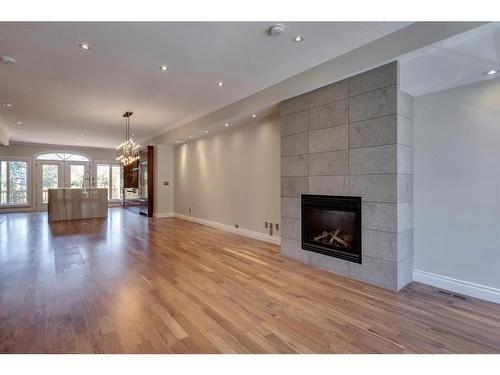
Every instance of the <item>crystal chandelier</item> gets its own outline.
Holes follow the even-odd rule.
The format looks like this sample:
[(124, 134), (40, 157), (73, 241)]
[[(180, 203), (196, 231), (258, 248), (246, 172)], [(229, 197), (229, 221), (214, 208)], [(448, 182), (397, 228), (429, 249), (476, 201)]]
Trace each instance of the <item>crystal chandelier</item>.
[(134, 112), (127, 112), (122, 116), (126, 118), (126, 141), (122, 143), (116, 147), (116, 160), (120, 161), (124, 166), (130, 165), (131, 164), (139, 159), (139, 149), (140, 145), (135, 143), (130, 136), (130, 118)]

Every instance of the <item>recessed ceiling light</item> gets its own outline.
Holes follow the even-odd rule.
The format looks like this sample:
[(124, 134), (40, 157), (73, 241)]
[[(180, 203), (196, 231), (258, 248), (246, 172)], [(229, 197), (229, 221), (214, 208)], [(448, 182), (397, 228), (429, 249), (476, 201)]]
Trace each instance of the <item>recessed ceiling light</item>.
[(167, 69), (169, 68), (165, 65), (161, 65), (160, 68), (160, 70), (165, 71), (169, 70)]
[(205, 130), (204, 133), (207, 134), (208, 134), (208, 130)]
[(8, 56), (1, 56), (0, 58), (0, 62), (3, 64), (9, 65), (10, 64), (14, 64), (16, 63), (16, 59), (12, 57)]
[(500, 70), (498, 69), (491, 69), (483, 73), (483, 75), (494, 75), (500, 72)]
[(4, 103), (3, 105), (6, 107), (13, 107), (13, 104), (9, 103)]
[(256, 118), (256, 114), (252, 114), (252, 118)]
[(91, 46), (90, 48), (89, 44), (85, 43), (83, 43), (79, 44), (79, 46), (80, 48), (88, 51), (89, 50), (91, 50)]
[(293, 39), (294, 42), (302, 42), (304, 38), (301, 36), (295, 36)]
[(227, 123), (226, 122), (225, 127), (228, 127), (229, 125), (229, 123)]
[(190, 139), (192, 139), (192, 136), (187, 137)]
[(176, 140), (175, 143), (180, 143), (180, 141), (178, 140)]
[(23, 122), (19, 121), (18, 120), (17, 125), (23, 125)]
[(224, 86), (224, 83), (221, 81), (220, 80), (217, 84), (218, 87), (220, 87)]

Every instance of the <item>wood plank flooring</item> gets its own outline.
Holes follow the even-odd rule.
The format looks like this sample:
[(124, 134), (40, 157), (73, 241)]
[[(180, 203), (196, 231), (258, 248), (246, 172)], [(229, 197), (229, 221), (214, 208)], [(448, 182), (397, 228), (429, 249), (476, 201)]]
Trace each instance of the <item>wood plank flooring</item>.
[(0, 227), (0, 353), (500, 353), (500, 306), (470, 298), (465, 301), (441, 294), (434, 288), (414, 283), (398, 294), (303, 265), (280, 256), (276, 246), (177, 219), (149, 219), (121, 209), (111, 209), (108, 220), (98, 219), (48, 224), (45, 213), (8, 214)]

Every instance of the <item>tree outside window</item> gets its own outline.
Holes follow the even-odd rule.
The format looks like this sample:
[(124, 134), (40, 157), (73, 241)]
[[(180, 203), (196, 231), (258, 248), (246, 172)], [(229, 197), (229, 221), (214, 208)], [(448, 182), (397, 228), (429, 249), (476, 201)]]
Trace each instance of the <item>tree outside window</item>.
[(28, 203), (28, 163), (25, 161), (20, 161), (0, 160), (0, 205), (24, 205)]
[(122, 186), (121, 167), (120, 165), (106, 164), (97, 164), (96, 169), (96, 186), (99, 188), (108, 188), (108, 200), (118, 200), (122, 198)]

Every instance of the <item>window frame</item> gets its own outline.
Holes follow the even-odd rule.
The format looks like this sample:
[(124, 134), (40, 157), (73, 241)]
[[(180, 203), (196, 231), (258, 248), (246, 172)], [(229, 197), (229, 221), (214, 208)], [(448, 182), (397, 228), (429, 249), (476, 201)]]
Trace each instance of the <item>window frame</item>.
[[(83, 153), (78, 152), (66, 151), (60, 151), (48, 150), (50, 151), (41, 152), (36, 154), (35, 156), (35, 160), (38, 161), (48, 161), (69, 162), (86, 162), (91, 163), (91, 158), (87, 155)], [(49, 155), (52, 154), (57, 154), (70, 155), (70, 157), (69, 158), (65, 157), (64, 159), (58, 158), (60, 159), (54, 159), (46, 158), (48, 159), (42, 158), (44, 159), (40, 158), (45, 155)], [(73, 155), (81, 157), (87, 159), (85, 160), (71, 160), (71, 156), (73, 156)]]
[[(26, 170), (26, 192), (27, 202), (22, 204), (15, 204), (5, 203), (7, 204), (0, 203), (0, 209), (23, 208), (27, 208), (32, 207), (33, 201), (32, 193), (33, 191), (33, 186), (32, 163), (32, 158), (28, 157), (23, 157), (1, 156), (0, 154), (0, 162), (4, 161), (9, 162), (17, 161), (20, 162), (26, 162), (27, 169)], [(7, 192), (10, 192), (9, 182), (7, 182)], [(8, 176), (6, 181), (9, 181)]]
[[(95, 160), (93, 164), (93, 169), (94, 175), (93, 186), (97, 189), (97, 165), (105, 165), (109, 166), (109, 178), (108, 197), (108, 203), (118, 203), (122, 202), (123, 196), (123, 167), (121, 163), (116, 161), (99, 160)], [(120, 166), (120, 177), (122, 194), (122, 198), (116, 199), (111, 199), (111, 191), (110, 187), (112, 186), (112, 166)]]

